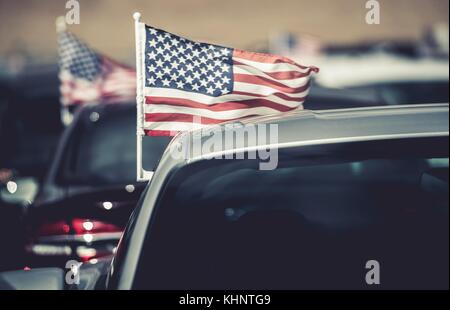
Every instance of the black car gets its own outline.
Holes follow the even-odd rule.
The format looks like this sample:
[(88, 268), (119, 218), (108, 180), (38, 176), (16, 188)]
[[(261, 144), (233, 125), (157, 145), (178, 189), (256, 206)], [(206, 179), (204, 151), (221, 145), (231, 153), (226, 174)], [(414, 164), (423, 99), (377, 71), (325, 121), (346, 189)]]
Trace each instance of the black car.
[[(77, 113), (72, 124), (64, 132), (48, 173), (33, 204), (27, 209), (28, 242), (25, 249), (30, 254), (28, 266), (59, 266), (72, 258), (83, 261), (113, 253), (122, 231), (145, 185), (136, 183), (135, 169), (136, 165), (136, 105), (131, 104), (103, 104), (83, 106)], [(147, 169), (153, 168), (157, 163), (169, 141), (168, 137), (152, 137), (144, 140), (144, 148), (147, 154), (144, 158)]]

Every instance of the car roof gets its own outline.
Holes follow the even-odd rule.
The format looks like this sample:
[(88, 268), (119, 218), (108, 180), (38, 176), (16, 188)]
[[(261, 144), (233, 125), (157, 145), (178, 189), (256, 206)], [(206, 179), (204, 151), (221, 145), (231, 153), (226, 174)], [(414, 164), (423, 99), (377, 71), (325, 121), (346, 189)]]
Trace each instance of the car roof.
[[(212, 130), (221, 132), (222, 136), (234, 134), (239, 137), (238, 133), (242, 135), (242, 126), (250, 124), (263, 125), (277, 124), (278, 130), (278, 140), (276, 144), (278, 148), (303, 145), (312, 145), (333, 143), (392, 138), (404, 135), (413, 136), (423, 136), (448, 135), (449, 129), (449, 104), (428, 104), (426, 105), (409, 105), (370, 107), (360, 108), (315, 111), (309, 110), (300, 110), (268, 116), (247, 118), (237, 122), (230, 122), (208, 127)], [(273, 143), (252, 143), (244, 139), (237, 144), (221, 145), (221, 149), (208, 153), (204, 153), (200, 156), (191, 153), (186, 162), (193, 161), (220, 153), (231, 153), (269, 146), (273, 146)], [(175, 138), (172, 143), (180, 142), (190, 133), (184, 133)], [(201, 138), (203, 143), (210, 138), (209, 134)], [(193, 149), (195, 142), (191, 139), (190, 149)], [(192, 134), (200, 134), (202, 130), (196, 130)]]

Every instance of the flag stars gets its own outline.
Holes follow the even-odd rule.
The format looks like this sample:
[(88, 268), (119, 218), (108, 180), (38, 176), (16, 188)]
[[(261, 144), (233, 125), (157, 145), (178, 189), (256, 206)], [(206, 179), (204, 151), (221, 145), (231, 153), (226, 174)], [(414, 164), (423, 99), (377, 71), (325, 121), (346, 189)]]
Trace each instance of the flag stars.
[(201, 78), (201, 74), (197, 71), (194, 71), (193, 73), (193, 77), (196, 79), (200, 79)]
[(167, 54), (163, 55), (163, 57), (165, 62), (170, 62), (170, 61), (172, 57), (170, 54)]
[(187, 64), (186, 66), (187, 70), (193, 72), (194, 70), (194, 66), (191, 64)]
[(223, 83), (219, 81), (217, 81), (215, 82), (215, 86), (217, 89), (221, 89), (223, 85)]
[(232, 50), (213, 45), (193, 42), (165, 32), (147, 27), (147, 39), (145, 65), (148, 70), (146, 73), (146, 87), (153, 87), (171, 88), (184, 91), (195, 92), (211, 96), (218, 96), (232, 92), (232, 68), (230, 64), (232, 60), (229, 56)]
[(187, 60), (192, 61), (193, 57), (193, 55), (191, 54), (187, 54), (186, 57)]
[(164, 49), (162, 46), (160, 46), (156, 48), (157, 55), (158, 54), (163, 54), (165, 50)]
[(176, 82), (177, 88), (183, 89), (184, 87), (184, 82), (180, 80), (179, 82), (178, 80), (177, 84)]
[(178, 71), (180, 75), (180, 76), (184, 76), (186, 73), (186, 71), (182, 68), (181, 67)]
[(192, 84), (194, 79), (190, 76), (188, 76), (185, 78), (187, 83), (190, 84)]
[(227, 77), (225, 76), (226, 77), (222, 77), (222, 79), (223, 83), (227, 84), (230, 83), (231, 80)]
[(163, 80), (162, 81), (163, 86), (170, 87), (170, 82), (167, 78)]
[(221, 67), (222, 72), (228, 72), (230, 68), (230, 66), (226, 64), (223, 64)]

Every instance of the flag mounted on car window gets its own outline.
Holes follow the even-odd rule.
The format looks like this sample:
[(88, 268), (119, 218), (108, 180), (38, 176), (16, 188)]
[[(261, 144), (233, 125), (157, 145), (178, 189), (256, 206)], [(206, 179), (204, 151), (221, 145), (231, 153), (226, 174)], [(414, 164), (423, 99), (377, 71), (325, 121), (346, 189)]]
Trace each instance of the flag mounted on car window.
[(136, 72), (134, 68), (118, 63), (107, 57), (96, 52), (81, 41), (73, 34), (67, 31), (60, 31), (58, 34), (59, 68), (59, 76), (61, 84), (61, 102), (64, 107), (81, 105), (89, 103), (107, 103), (132, 102), (136, 99)]
[(137, 47), (138, 64), (141, 68), (138, 78), (142, 80), (141, 89), (143, 101), (141, 125), (144, 133), (151, 136), (173, 135), (180, 131), (185, 131), (250, 116), (258, 116), (284, 112), (301, 108), (310, 88), (310, 80), (313, 73), (318, 72), (317, 67), (300, 65), (291, 60), (281, 56), (251, 52), (209, 44), (195, 42), (139, 22)]

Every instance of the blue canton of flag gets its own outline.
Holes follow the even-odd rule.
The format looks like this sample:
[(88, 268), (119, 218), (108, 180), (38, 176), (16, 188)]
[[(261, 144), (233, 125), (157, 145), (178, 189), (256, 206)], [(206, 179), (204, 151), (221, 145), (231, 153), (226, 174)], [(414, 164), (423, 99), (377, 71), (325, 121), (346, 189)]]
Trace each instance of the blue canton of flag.
[(69, 32), (63, 32), (59, 34), (59, 51), (60, 59), (59, 64), (61, 70), (67, 70), (73, 76), (77, 78), (84, 79), (91, 82), (95, 80), (101, 71), (101, 59), (94, 51)]
[(197, 93), (215, 97), (228, 94), (233, 91), (233, 49), (209, 44), (194, 42), (166, 32), (150, 27), (146, 27), (146, 38), (147, 38), (145, 50), (146, 87), (168, 88)]

